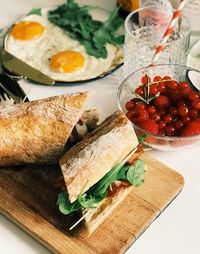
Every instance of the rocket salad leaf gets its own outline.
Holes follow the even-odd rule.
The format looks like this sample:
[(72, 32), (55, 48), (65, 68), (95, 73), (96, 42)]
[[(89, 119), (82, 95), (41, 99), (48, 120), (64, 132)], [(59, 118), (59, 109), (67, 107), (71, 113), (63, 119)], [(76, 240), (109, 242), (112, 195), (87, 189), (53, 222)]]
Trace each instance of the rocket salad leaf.
[(29, 15), (33, 14), (41, 16), (41, 9), (39, 8), (35, 8), (31, 10), (28, 14)]
[(130, 166), (127, 173), (126, 178), (129, 182), (130, 183), (135, 187), (138, 187), (144, 183), (144, 181), (143, 176), (145, 172), (144, 161), (140, 160), (137, 160), (135, 164)]
[(67, 192), (64, 191), (64, 192), (58, 194), (57, 204), (59, 207), (60, 212), (66, 215), (79, 210), (81, 206), (80, 205), (77, 199), (75, 202), (71, 203), (70, 203)]
[(142, 136), (137, 136), (138, 142), (139, 144), (140, 142), (140, 144), (144, 142), (147, 136), (148, 135), (140, 135)]
[(123, 20), (120, 18), (118, 18), (118, 8), (116, 8), (110, 16), (108, 20), (104, 23), (102, 25), (98, 30), (94, 33), (93, 40), (97, 48), (103, 46), (101, 45), (105, 45), (107, 42), (112, 44), (115, 45), (122, 45), (124, 41), (124, 36), (120, 36), (116, 37), (114, 34), (114, 33), (122, 24)]
[(107, 58), (107, 51), (105, 46), (107, 42), (114, 45), (122, 45), (124, 41), (124, 36), (115, 36), (115, 31), (123, 24), (123, 20), (118, 14), (118, 8), (115, 9), (106, 22), (103, 22), (92, 19), (92, 16), (87, 12), (98, 7), (90, 6), (80, 6), (73, 0), (68, 0), (66, 4), (59, 6), (57, 9), (49, 11), (48, 16), (49, 21), (53, 23), (61, 28), (67, 32), (71, 38), (78, 40), (85, 48), (86, 52), (90, 55), (94, 56), (97, 58)]
[(93, 186), (91, 188), (89, 191), (90, 194), (90, 192), (95, 196), (106, 196), (107, 192), (109, 186), (117, 180), (122, 179), (120, 180), (125, 180), (126, 176), (125, 176), (127, 169), (128, 166), (120, 165), (115, 167), (109, 172), (100, 180)]

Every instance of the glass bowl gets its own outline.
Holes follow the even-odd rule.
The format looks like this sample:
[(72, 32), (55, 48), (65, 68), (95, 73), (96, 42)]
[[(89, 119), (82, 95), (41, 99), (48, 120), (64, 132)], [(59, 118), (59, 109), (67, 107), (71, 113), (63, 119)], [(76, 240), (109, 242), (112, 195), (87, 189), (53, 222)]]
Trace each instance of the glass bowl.
[[(118, 104), (119, 109), (123, 111), (126, 115), (128, 112), (125, 107), (126, 103), (132, 99), (136, 96), (134, 92), (137, 87), (141, 85), (141, 78), (146, 75), (151, 78), (157, 76), (162, 76), (160, 77), (168, 76), (177, 81), (187, 81), (192, 89), (197, 91), (196, 87), (195, 87), (191, 81), (198, 83), (200, 83), (200, 72), (196, 70), (182, 65), (174, 64), (162, 64), (153, 66), (149, 67), (146, 67), (134, 72), (125, 79), (119, 87), (117, 96)], [(175, 151), (192, 147), (196, 145), (200, 144), (200, 135), (184, 136), (166, 136), (156, 135), (143, 129), (136, 125), (137, 124), (132, 123), (136, 133), (139, 136), (145, 135), (146, 137), (144, 143), (149, 146), (156, 149), (160, 150), (169, 151)]]

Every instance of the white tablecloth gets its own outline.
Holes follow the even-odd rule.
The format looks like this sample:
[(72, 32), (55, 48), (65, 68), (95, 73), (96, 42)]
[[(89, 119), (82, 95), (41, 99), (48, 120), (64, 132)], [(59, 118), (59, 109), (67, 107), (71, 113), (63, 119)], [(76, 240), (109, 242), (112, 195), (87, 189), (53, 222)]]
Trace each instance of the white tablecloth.
[[(144, 254), (148, 253), (161, 254), (187, 254), (189, 253), (196, 254), (200, 253), (200, 177), (200, 146), (192, 149), (178, 152), (166, 152), (154, 151), (148, 152), (153, 156), (181, 173), (185, 179), (185, 187), (179, 196), (133, 245), (126, 253)], [(41, 98), (63, 93), (91, 90), (96, 92), (96, 95), (89, 106), (100, 108), (102, 113), (102, 119), (117, 108), (116, 101), (116, 94), (122, 72), (122, 68), (112, 75), (108, 77), (95, 82), (88, 83), (83, 85), (55, 87), (46, 87), (23, 82), (23, 87), (29, 94), (30, 99)], [(0, 254), (46, 254), (51, 252), (38, 242), (0, 214)], [(56, 0), (0, 0), (0, 27), (6, 26), (14, 22), (17, 18), (26, 13), (31, 9), (35, 7), (59, 4), (64, 1)], [(81, 2), (95, 5), (99, 4), (103, 5), (107, 8), (112, 8), (116, 1), (101, 0), (97, 1), (87, 0)]]

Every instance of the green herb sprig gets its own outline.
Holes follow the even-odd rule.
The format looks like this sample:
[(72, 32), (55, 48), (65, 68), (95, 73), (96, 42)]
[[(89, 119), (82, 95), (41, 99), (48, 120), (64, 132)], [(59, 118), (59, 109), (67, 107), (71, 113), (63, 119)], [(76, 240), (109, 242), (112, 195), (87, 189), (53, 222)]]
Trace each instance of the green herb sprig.
[(28, 14), (29, 15), (34, 15), (32, 14), (37, 15), (41, 16), (41, 8), (35, 8), (31, 10)]

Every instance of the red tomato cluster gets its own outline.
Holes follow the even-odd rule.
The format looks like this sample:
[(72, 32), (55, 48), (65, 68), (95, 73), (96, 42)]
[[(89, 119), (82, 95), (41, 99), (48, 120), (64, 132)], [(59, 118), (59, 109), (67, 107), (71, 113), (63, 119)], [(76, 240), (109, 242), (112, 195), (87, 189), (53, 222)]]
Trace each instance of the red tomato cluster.
[(154, 134), (157, 134), (161, 136), (187, 136), (200, 133), (200, 95), (196, 92), (192, 90), (188, 82), (184, 81), (179, 82), (168, 76), (163, 77), (155, 76), (152, 81), (147, 75), (142, 77), (141, 82), (142, 84), (134, 90), (135, 97), (126, 103), (127, 117), (136, 125)]

